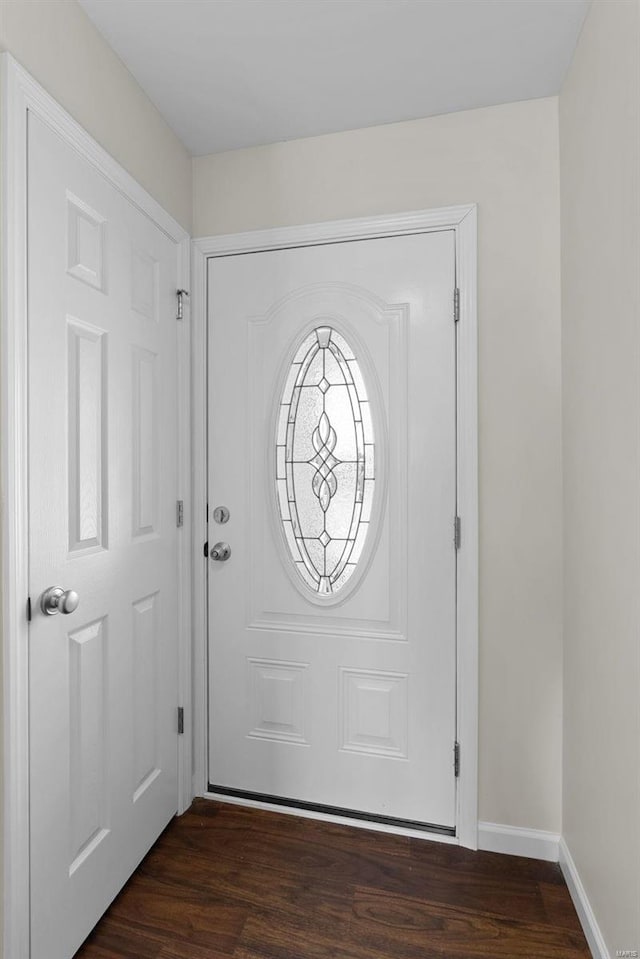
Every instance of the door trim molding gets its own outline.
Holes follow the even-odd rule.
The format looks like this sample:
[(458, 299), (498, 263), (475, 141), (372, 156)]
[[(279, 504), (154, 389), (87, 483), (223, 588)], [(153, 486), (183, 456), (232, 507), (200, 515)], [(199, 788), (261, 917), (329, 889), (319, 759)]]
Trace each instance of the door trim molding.
[[(477, 206), (473, 204), (428, 210), (197, 238), (192, 243), (192, 292), (193, 462), (194, 544), (206, 542), (207, 469), (206, 436), (206, 356), (207, 260), (213, 257), (432, 231), (452, 230), (455, 234), (457, 286), (460, 292), (460, 321), (457, 325), (457, 485), (458, 514), (462, 517), (462, 540), (457, 555), (457, 725), (461, 760), (457, 791), (456, 842), (474, 850), (478, 841), (478, 516), (477, 305)], [(206, 796), (207, 791), (207, 694), (206, 645), (207, 621), (206, 561), (203, 557), (194, 570), (194, 777), (194, 795)]]
[[(4, 818), (3, 827), (4, 955), (13, 959), (29, 959), (29, 842), (28, 632), (27, 611), (28, 581), (27, 324), (27, 113), (35, 114), (90, 163), (178, 245), (179, 284), (188, 288), (191, 246), (187, 232), (7, 53), (1, 54), (1, 115), (2, 137), (0, 305), (2, 324), (0, 383), (0, 403), (2, 509), (2, 716), (4, 757), (3, 784)], [(191, 803), (191, 547), (189, 525), (184, 526), (179, 539), (179, 689), (186, 716), (185, 735), (179, 739), (179, 812)], [(179, 482), (188, 516), (190, 509), (190, 325), (188, 310), (178, 334), (179, 432)]]

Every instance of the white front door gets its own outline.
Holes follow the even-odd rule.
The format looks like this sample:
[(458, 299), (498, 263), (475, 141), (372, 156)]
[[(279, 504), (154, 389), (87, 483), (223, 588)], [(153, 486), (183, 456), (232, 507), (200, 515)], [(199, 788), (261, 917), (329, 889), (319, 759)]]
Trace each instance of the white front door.
[(453, 829), (455, 825), (455, 683), (456, 343), (453, 310), (455, 260), (453, 231), (439, 232), (221, 257), (209, 260), (209, 754), (209, 780), (212, 791), (249, 794)]
[[(44, 123), (29, 116), (28, 219), (30, 595), (30, 691), (31, 959), (70, 959), (177, 809), (177, 709), (176, 372), (177, 245)], [(49, 586), (78, 594), (76, 610), (47, 615), (40, 604)], [(72, 610), (75, 597), (70, 594), (57, 602)]]

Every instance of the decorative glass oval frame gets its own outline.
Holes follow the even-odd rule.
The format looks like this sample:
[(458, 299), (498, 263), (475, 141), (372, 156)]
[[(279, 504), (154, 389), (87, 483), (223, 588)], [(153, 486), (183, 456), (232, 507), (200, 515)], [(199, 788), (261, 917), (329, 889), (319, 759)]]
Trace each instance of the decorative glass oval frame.
[[(321, 606), (338, 606), (351, 596), (361, 583), (368, 569), (380, 535), (386, 492), (386, 433), (381, 391), (368, 353), (352, 330), (340, 318), (320, 316), (297, 337), (282, 366), (270, 436), (270, 472), (273, 495), (273, 516), (278, 532), (283, 564), (295, 588), (308, 601)], [(351, 485), (354, 494), (347, 536), (321, 536), (328, 532), (326, 523), (317, 536), (316, 553), (339, 550), (341, 538), (347, 541), (337, 563), (330, 560), (330, 572), (321, 573), (309, 552), (308, 537), (300, 522), (296, 497), (289, 499), (291, 489), (295, 486), (294, 465), (297, 472), (307, 471), (304, 484), (307, 506), (311, 500), (316, 507), (316, 515), (327, 514), (341, 487)], [(334, 425), (337, 410), (327, 411), (326, 399), (332, 387), (340, 387), (342, 393), (348, 393), (353, 413), (351, 424), (357, 457), (348, 459), (337, 455), (345, 450)], [(307, 404), (307, 449), (300, 458), (299, 442), (294, 454), (294, 437), (302, 390), (315, 386), (316, 403)], [(329, 352), (334, 368), (334, 377), (315, 376), (317, 383), (305, 383), (321, 350)], [(345, 484), (345, 471), (350, 471), (354, 481)], [(328, 353), (323, 351), (323, 370)], [(336, 383), (336, 367), (341, 371)], [(323, 399), (321, 411), (318, 403), (321, 395)], [(342, 415), (341, 430), (346, 425)]]

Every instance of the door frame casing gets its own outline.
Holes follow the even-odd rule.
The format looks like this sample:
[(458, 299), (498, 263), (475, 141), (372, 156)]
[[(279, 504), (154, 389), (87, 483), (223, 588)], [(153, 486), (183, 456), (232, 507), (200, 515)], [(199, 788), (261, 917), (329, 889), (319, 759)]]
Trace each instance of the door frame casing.
[[(478, 530), (477, 273), (477, 204), (434, 209), (198, 238), (192, 241), (192, 360), (193, 540), (196, 548), (207, 539), (207, 361), (208, 260), (215, 257), (349, 241), (448, 230), (455, 233), (456, 285), (459, 291), (459, 321), (456, 325), (457, 385), (457, 511), (461, 519), (461, 541), (457, 556), (456, 613), (456, 721), (460, 755), (460, 772), (457, 783), (456, 804), (456, 842), (468, 848), (477, 849), (478, 815)], [(194, 795), (231, 800), (208, 793), (207, 759), (207, 560), (203, 557), (193, 570), (194, 686)], [(405, 828), (386, 827), (345, 819), (356, 826), (405, 832)], [(283, 812), (283, 807), (249, 801), (244, 803)], [(450, 841), (433, 833), (421, 833), (426, 838)], [(293, 805), (286, 810), (303, 816)]]
[[(28, 167), (27, 120), (29, 112), (39, 117), (174, 241), (177, 245), (179, 286), (188, 289), (190, 270), (190, 235), (7, 53), (1, 54), (1, 260), (0, 269), (2, 329), (0, 379), (0, 429), (2, 433), (1, 479), (2, 483), (2, 644), (3, 804), (4, 955), (13, 959), (30, 959), (29, 856), (29, 700), (27, 599), (29, 592), (28, 489), (27, 185)], [(191, 737), (191, 532), (188, 520), (178, 537), (178, 615), (179, 633), (178, 694), (185, 713), (185, 735), (178, 738), (178, 812), (186, 810), (192, 800)], [(185, 517), (190, 516), (190, 310), (186, 302), (182, 324), (177, 323), (178, 409), (178, 488), (184, 502)]]

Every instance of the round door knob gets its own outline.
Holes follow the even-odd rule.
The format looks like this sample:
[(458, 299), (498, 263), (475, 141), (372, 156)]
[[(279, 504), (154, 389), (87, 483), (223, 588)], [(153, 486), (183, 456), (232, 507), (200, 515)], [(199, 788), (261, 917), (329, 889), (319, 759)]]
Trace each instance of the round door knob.
[(231, 548), (227, 542), (218, 542), (210, 549), (210, 556), (212, 560), (222, 562), (228, 560), (231, 554)]
[(66, 614), (74, 613), (79, 603), (79, 595), (73, 590), (65, 590), (60, 587), (50, 587), (43, 594), (40, 602), (42, 612), (48, 615), (55, 615), (59, 613)]

